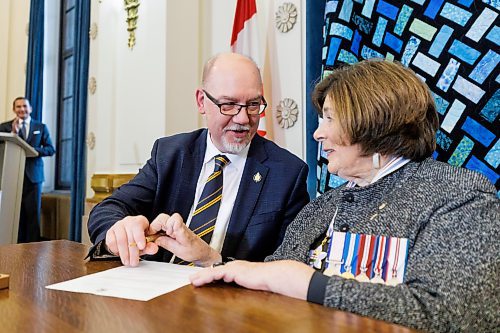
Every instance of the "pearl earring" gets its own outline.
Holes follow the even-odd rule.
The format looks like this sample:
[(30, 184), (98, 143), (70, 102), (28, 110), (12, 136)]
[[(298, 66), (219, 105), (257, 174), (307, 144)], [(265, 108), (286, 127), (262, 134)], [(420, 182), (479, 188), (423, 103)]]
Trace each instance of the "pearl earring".
[(373, 154), (372, 158), (373, 168), (375, 169), (379, 169), (380, 167), (380, 154), (378, 153), (374, 153), (376, 154)]

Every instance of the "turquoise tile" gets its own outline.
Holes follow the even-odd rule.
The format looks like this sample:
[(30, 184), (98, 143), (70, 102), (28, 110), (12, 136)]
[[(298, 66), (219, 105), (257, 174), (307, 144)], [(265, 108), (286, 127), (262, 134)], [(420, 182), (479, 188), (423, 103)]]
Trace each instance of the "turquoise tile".
[(495, 144), (490, 150), (485, 157), (484, 160), (488, 163), (494, 168), (496, 169), (499, 167), (500, 161), (500, 140), (497, 140)]
[(487, 34), (486, 39), (489, 40), (499, 46), (500, 46), (500, 29), (498, 26), (494, 26), (491, 31)]
[(436, 86), (437, 87), (445, 92), (447, 92), (450, 86), (455, 78), (456, 75), (460, 66), (459, 62), (452, 58), (451, 58), (448, 64), (437, 83)]
[(408, 41), (407, 43), (401, 59), (401, 63), (406, 66), (408, 67), (411, 60), (417, 51), (420, 44), (421, 40), (415, 37), (416, 36), (411, 36)]
[(404, 4), (398, 16), (396, 24), (394, 29), (394, 33), (400, 36), (403, 32), (410, 18), (413, 11), (413, 8), (410, 7)]
[(364, 59), (379, 58), (384, 58), (384, 56), (380, 53), (366, 46), (363, 46), (361, 53), (361, 57)]
[(445, 115), (447, 109), (449, 105), (449, 102), (440, 96), (436, 94), (433, 92), (431, 92), (434, 98), (435, 104), (436, 104), (437, 112), (442, 115)]
[(489, 100), (481, 111), (480, 113), (481, 117), (482, 117), (488, 121), (488, 122), (493, 123), (498, 116), (500, 112), (500, 90), (496, 90), (492, 97)]
[(471, 65), (475, 63), (475, 62), (481, 54), (479, 51), (460, 41), (455, 39), (452, 44), (448, 52), (463, 61)]
[(377, 25), (375, 31), (373, 35), (372, 41), (376, 46), (380, 46), (382, 42), (385, 31), (387, 24), (388, 20), (382, 17), (379, 17)]
[(474, 146), (474, 142), (469, 138), (466, 136), (464, 136), (456, 148), (448, 161), (449, 164), (459, 167), (461, 167), (470, 154)]
[(429, 54), (437, 58), (439, 58), (444, 48), (448, 42), (454, 30), (454, 29), (446, 25), (443, 25), (437, 35), (429, 50)]
[(348, 51), (343, 49), (341, 49), (339, 53), (338, 60), (338, 61), (346, 63), (353, 64), (359, 62), (359, 61), (355, 55)]
[(468, 21), (472, 15), (471, 13), (463, 9), (448, 2), (443, 6), (442, 12), (441, 10), (440, 16), (447, 18), (449, 20), (462, 26), (466, 26), (465, 25)]
[(473, 70), (469, 75), (469, 77), (480, 84), (484, 83), (485, 79), (495, 70), (500, 61), (500, 55), (493, 50), (489, 50), (483, 58), (481, 59)]

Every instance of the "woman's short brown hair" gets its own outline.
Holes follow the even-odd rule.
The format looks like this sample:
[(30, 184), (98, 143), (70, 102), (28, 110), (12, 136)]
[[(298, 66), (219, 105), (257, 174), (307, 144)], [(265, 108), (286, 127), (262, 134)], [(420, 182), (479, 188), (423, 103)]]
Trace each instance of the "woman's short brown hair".
[(331, 97), (334, 117), (338, 120), (343, 131), (342, 136), (348, 144), (360, 144), (362, 153), (366, 155), (377, 153), (385, 155), (395, 155), (419, 161), (431, 156), (436, 146), (436, 132), (439, 126), (439, 122), (433, 97), (426, 84), (409, 69), (398, 63), (377, 59), (371, 59), (354, 64), (340, 67), (320, 82), (314, 89), (312, 100), (321, 117), (323, 105), (327, 96)]

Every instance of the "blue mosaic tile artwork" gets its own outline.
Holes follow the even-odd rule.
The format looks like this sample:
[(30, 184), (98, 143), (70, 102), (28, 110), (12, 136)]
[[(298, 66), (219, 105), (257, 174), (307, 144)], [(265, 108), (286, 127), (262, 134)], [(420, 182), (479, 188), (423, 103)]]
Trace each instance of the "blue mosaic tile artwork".
[[(471, 169), (482, 173), (495, 185), (500, 196), (500, 89), (500, 0), (408, 0), (404, 1), (390, 0), (336, 0), (326, 2), (324, 48), (322, 63), (324, 76), (341, 63), (351, 64), (364, 59), (375, 57), (398, 61), (414, 70), (429, 86), (435, 98), (441, 126), (437, 134), (437, 147), (433, 158), (455, 165)], [(318, 193), (322, 193), (330, 188), (340, 186), (345, 181), (328, 173), (325, 158), (319, 155), (318, 168)]]

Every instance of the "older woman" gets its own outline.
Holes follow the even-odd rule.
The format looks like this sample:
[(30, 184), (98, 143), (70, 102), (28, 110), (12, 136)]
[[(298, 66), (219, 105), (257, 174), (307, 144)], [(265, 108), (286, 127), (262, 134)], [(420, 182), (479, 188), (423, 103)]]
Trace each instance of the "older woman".
[(328, 159), (328, 170), (348, 180), (347, 184), (326, 193), (305, 207), (289, 227), (282, 245), (263, 263), (235, 261), (216, 267), (208, 268), (192, 276), (192, 284), (199, 286), (217, 280), (236, 283), (247, 288), (270, 291), (322, 304), (327, 306), (429, 331), (492, 331), (499, 327), (500, 218), (500, 205), (493, 186), (480, 174), (435, 161), (430, 157), (435, 148), (435, 136), (439, 120), (430, 90), (412, 71), (398, 64), (379, 60), (369, 60), (337, 70), (316, 86), (313, 99), (323, 119), (314, 135)]

